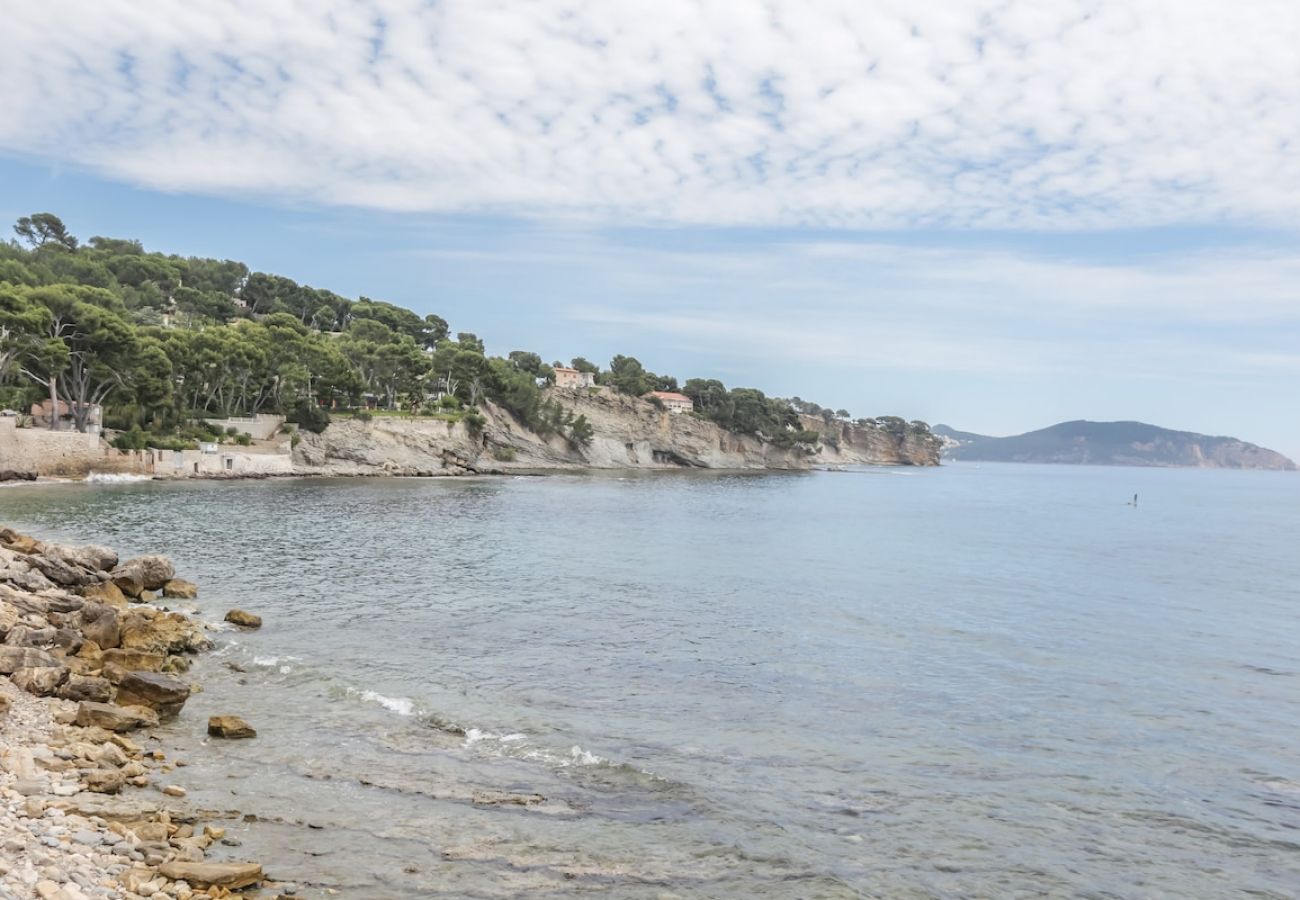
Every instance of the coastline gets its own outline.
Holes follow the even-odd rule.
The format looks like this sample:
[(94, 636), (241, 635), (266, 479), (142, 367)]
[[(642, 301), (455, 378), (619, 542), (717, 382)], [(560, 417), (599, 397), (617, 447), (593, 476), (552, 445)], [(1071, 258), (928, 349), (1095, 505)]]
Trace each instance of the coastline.
[(232, 814), (192, 809), (185, 799), (184, 761), (169, 750), (167, 721), (182, 721), (191, 730), (203, 724), (178, 719), (189, 696), (203, 689), (185, 677), (195, 656), (213, 647), (208, 634), (220, 628), (171, 607), (197, 596), (197, 586), (176, 577), (170, 561), (156, 555), (123, 561), (109, 548), (50, 543), (0, 528), (0, 769), (0, 845), (5, 849), (0, 870), (0, 896), (74, 900), (96, 897), (161, 900), (230, 896), (231, 891), (261, 886), (288, 897), (297, 887), (268, 881), (258, 862), (230, 858), (226, 847), (238, 844), (218, 822)]

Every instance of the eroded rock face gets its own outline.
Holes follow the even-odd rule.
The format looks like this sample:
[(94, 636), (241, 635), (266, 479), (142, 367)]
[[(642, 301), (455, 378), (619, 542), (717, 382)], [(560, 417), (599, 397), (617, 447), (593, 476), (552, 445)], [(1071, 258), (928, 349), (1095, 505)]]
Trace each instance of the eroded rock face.
[(174, 566), (165, 556), (151, 555), (132, 559), (120, 564), (109, 573), (111, 580), (129, 597), (138, 597), (145, 591), (156, 591), (169, 581), (175, 578)]
[(223, 716), (214, 716), (209, 718), (207, 729), (209, 735), (230, 739), (256, 738), (256, 731), (240, 717), (231, 715)]
[(103, 652), (101, 660), (104, 665), (114, 665), (125, 671), (147, 671), (156, 672), (161, 671), (166, 658), (164, 654), (130, 649), (114, 648)]
[(114, 732), (124, 732), (139, 728), (156, 726), (159, 721), (157, 714), (151, 709), (140, 707), (131, 707), (92, 702), (81, 702), (78, 708), (75, 724), (82, 727), (97, 727)]
[(119, 682), (115, 701), (121, 705), (147, 707), (157, 712), (160, 718), (171, 718), (178, 714), (192, 691), (189, 685), (174, 676), (155, 672), (129, 672)]
[(120, 646), (125, 649), (165, 654), (197, 651), (209, 647), (210, 643), (194, 623), (185, 616), (179, 613), (161, 614), (153, 610), (131, 609), (122, 619)]

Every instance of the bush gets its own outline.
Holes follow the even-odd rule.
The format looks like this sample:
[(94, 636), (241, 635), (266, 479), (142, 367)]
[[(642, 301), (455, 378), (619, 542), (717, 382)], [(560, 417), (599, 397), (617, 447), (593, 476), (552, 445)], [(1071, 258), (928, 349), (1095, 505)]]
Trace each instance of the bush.
[(462, 419), (466, 426), (471, 436), (477, 439), (482, 435), (483, 429), (486, 424), (486, 418), (477, 412), (472, 411), (465, 414)]
[(452, 394), (446, 394), (437, 402), (442, 409), (449, 410), (456, 410), (462, 407), (461, 399)]
[(119, 450), (125, 451), (146, 449), (147, 434), (141, 430), (137, 424), (127, 431), (119, 433), (112, 441), (112, 446)]
[(324, 431), (332, 421), (329, 412), (311, 402), (304, 401), (296, 405), (287, 417), (288, 421), (298, 426), (302, 429), (318, 434)]
[(245, 433), (240, 433), (235, 436), (235, 443), (241, 446), (250, 446), (252, 442), (251, 436)]
[(511, 462), (515, 460), (517, 455), (515, 448), (505, 447), (493, 448), (492, 455), (495, 460), (502, 462)]
[(373, 418), (373, 414), (366, 410), (358, 410), (352, 413), (352, 418), (364, 422), (370, 422)]

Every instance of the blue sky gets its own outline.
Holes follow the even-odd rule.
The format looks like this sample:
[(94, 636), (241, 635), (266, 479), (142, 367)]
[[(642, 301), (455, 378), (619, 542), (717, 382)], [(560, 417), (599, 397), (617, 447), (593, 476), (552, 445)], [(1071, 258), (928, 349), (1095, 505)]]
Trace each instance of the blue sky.
[(8, 110), (0, 120), (0, 216), (55, 211), (77, 235), (138, 236), (151, 250), (228, 257), (320, 287), (397, 302), (486, 337), (490, 350), (534, 349), (548, 359), (632, 353), (657, 372), (713, 377), (872, 415), (892, 413), (989, 433), (1015, 433), (1070, 418), (1129, 419), (1241, 437), (1300, 457), (1295, 391), (1300, 374), (1300, 153), (1300, 14), (1289, 4), (1050, 2), (802, 3), (665, 2), (648, 16), (642, 4), (337, 2), (330, 0), (272, 10), (215, 0), (178, 7), (144, 2), (123, 11), (58, 4), (20, 9), (0, 42)]

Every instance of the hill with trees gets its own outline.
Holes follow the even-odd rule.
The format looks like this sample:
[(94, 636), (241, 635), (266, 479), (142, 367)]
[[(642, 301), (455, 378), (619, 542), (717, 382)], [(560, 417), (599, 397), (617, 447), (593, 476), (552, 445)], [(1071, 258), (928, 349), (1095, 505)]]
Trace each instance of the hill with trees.
[(933, 432), (945, 441), (945, 456), (957, 460), (1105, 465), (1295, 470), (1296, 464), (1281, 454), (1234, 438), (1171, 430), (1140, 422), (1094, 422), (1078, 420), (1015, 436), (998, 438), (956, 431), (946, 426), (936, 426)]
[[(150, 253), (136, 240), (95, 236), (83, 243), (52, 213), (39, 213), (18, 220), (13, 241), (0, 242), (0, 407), (22, 410), (45, 399), (62, 401), (78, 430), (86, 431), (91, 408), (102, 405), (104, 422), (119, 447), (165, 446), (191, 439), (204, 420), (280, 412), (303, 429), (320, 433), (339, 412), (371, 410), (465, 422), (471, 430), (482, 425), (481, 406), (489, 401), (541, 436), (561, 436), (577, 448), (591, 442), (592, 424), (548, 394), (560, 361), (546, 363), (538, 353), (521, 349), (494, 357), (474, 332), (452, 332), (446, 319), (363, 296), (352, 299), (275, 274), (251, 271), (240, 261)], [(846, 410), (829, 411), (805, 401), (773, 398), (754, 388), (729, 388), (715, 379), (678, 379), (650, 372), (634, 357), (616, 355), (606, 369), (578, 356), (569, 365), (595, 375), (596, 384), (637, 398), (653, 391), (680, 391), (695, 401), (695, 414), (737, 434), (752, 436), (777, 446), (814, 448), (850, 418)], [(909, 433), (929, 435), (925, 423), (888, 419)]]

